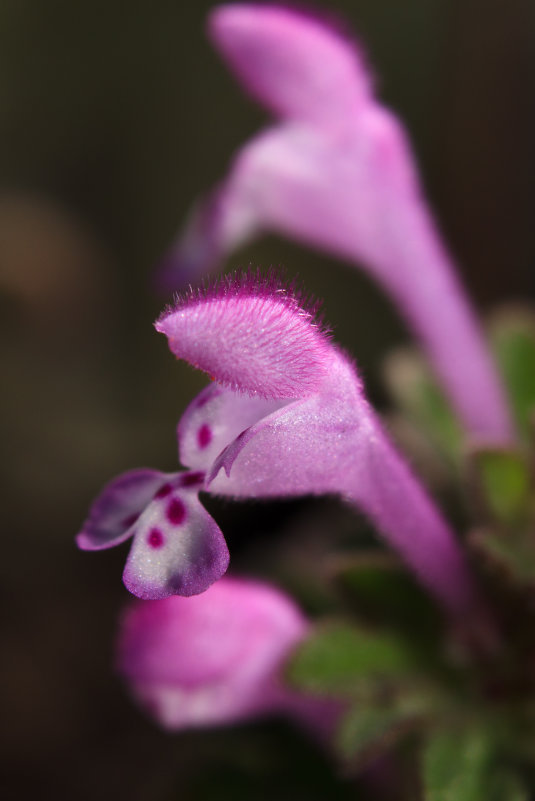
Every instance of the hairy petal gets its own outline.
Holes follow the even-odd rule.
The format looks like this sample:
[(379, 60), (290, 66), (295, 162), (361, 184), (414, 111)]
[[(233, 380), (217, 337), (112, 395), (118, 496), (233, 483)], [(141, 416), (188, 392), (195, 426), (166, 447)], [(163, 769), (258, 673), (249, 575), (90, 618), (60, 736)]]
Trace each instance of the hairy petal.
[(237, 78), (252, 95), (279, 116), (302, 120), (334, 129), (347, 121), (370, 96), (370, 78), (357, 47), (336, 32), (310, 16), (304, 16), (286, 8), (243, 4), (234, 4), (213, 9), (208, 20), (208, 29), (211, 40)]
[(123, 581), (130, 592), (142, 599), (161, 599), (173, 595), (191, 596), (203, 592), (223, 575), (228, 567), (229, 553), (223, 536), (218, 526), (201, 504), (197, 497), (198, 486), (186, 487), (174, 488), (154, 499), (141, 516), (135, 526), (133, 543), (123, 575)]
[(97, 550), (114, 547), (132, 535), (134, 526), (139, 516), (157, 492), (166, 482), (175, 480), (177, 474), (166, 474), (150, 469), (135, 469), (122, 474), (109, 482), (96, 499), (91, 507), (89, 515), (76, 539), (78, 547), (84, 550)]
[(117, 645), (117, 663), (119, 671), (128, 681), (134, 695), (162, 725), (170, 729), (204, 726), (237, 721), (284, 705), (277, 674), (290, 649), (304, 637), (308, 629), (308, 623), (290, 598), (266, 584), (225, 577), (201, 595), (191, 598), (175, 598), (131, 605), (123, 617)]
[(326, 334), (319, 329), (312, 313), (300, 305), (298, 298), (279, 283), (262, 283), (258, 276), (240, 281), (228, 280), (213, 290), (180, 301), (175, 309), (166, 312), (156, 323), (156, 329), (167, 336), (170, 348), (176, 356), (207, 372), (219, 383), (238, 391), (271, 399), (295, 398), (309, 395), (318, 390), (326, 375), (329, 365), (330, 349)]

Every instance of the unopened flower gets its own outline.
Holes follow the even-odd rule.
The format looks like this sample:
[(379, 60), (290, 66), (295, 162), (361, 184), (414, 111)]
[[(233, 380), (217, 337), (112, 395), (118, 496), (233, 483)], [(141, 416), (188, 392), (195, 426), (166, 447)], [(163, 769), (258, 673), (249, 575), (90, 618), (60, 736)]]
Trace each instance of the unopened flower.
[(510, 418), (499, 381), (476, 320), (459, 283), (452, 260), (442, 242), (424, 198), (410, 146), (400, 121), (374, 97), (372, 82), (361, 53), (355, 45), (314, 18), (285, 8), (257, 5), (235, 4), (214, 9), (209, 18), (209, 37), (241, 84), (280, 120), (246, 144), (236, 156), (224, 181), (198, 208), (167, 259), (165, 271), (172, 284), (187, 284), (222, 262), (226, 254), (263, 231), (277, 231), (337, 255), (364, 268), (385, 288), (419, 339), (468, 433), (492, 442), (509, 442), (513, 436)]
[(225, 577), (203, 594), (190, 598), (174, 597), (159, 601), (135, 602), (126, 609), (122, 618), (117, 645), (117, 668), (128, 683), (133, 696), (162, 726), (173, 730), (237, 722), (263, 714), (283, 713), (316, 728), (326, 728), (335, 721), (337, 707), (331, 702), (305, 696), (287, 688), (282, 681), (281, 670), (291, 651), (308, 633), (309, 623), (291, 599), (280, 591), (262, 582)]

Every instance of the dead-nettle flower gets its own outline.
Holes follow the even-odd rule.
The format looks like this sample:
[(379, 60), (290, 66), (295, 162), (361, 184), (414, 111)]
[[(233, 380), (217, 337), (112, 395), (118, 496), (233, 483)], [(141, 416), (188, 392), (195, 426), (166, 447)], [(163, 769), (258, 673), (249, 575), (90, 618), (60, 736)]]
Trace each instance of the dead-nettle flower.
[(323, 249), (366, 268), (388, 292), (423, 345), (468, 434), (498, 443), (512, 439), (511, 423), (501, 387), (476, 320), (459, 283), (452, 260), (444, 246), (426, 204), (407, 137), (398, 119), (374, 98), (372, 83), (359, 48), (314, 18), (284, 8), (235, 4), (214, 9), (209, 18), (209, 37), (242, 85), (281, 120), (245, 145), (236, 156), (226, 179), (198, 208), (165, 262), (164, 272), (173, 284), (186, 284), (221, 262), (226, 254), (262, 231), (277, 231)]
[(202, 591), (225, 572), (229, 555), (220, 531), (196, 498), (199, 490), (240, 498), (336, 493), (365, 512), (426, 586), (453, 614), (466, 614), (479, 605), (472, 581), (453, 533), (391, 443), (364, 396), (361, 382), (351, 361), (332, 342), (298, 294), (285, 288), (275, 276), (252, 275), (223, 279), (214, 288), (190, 294), (158, 319), (156, 329), (167, 335), (172, 353), (211, 375), (215, 381), (190, 404), (178, 426), (180, 460), (191, 472), (167, 476), (148, 470), (129, 473), (111, 483), (95, 503), (77, 543), (84, 549), (110, 547), (133, 535), (134, 541), (123, 578), (130, 591), (143, 598), (161, 598), (175, 593), (189, 595)]
[(127, 681), (134, 697), (162, 726), (174, 730), (230, 723), (269, 713), (282, 713), (326, 735), (337, 719), (338, 706), (326, 700), (305, 696), (289, 689), (282, 680), (281, 670), (291, 651), (309, 632), (309, 623), (291, 599), (275, 588), (261, 582), (225, 577), (204, 593), (191, 598), (173, 597), (161, 601), (135, 602), (126, 609), (121, 621), (117, 645), (116, 663), (119, 672)]

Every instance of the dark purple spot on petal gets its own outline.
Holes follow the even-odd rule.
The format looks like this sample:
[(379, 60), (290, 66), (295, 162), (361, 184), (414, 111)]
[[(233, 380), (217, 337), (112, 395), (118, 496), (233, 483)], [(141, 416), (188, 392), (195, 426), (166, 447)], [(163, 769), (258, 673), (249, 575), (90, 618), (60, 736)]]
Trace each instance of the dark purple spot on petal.
[(122, 524), (125, 528), (129, 528), (136, 522), (139, 517), (139, 513), (133, 513), (125, 518), (122, 522)]
[(203, 484), (205, 477), (205, 472), (193, 472), (184, 474), (181, 479), (181, 486), (186, 487)]
[(149, 546), (156, 549), (162, 547), (164, 544), (164, 537), (161, 531), (156, 528), (152, 528), (147, 537), (147, 542)]
[(167, 518), (172, 525), (179, 525), (184, 522), (186, 515), (186, 510), (182, 501), (177, 498), (173, 498), (169, 503), (167, 507), (166, 514)]
[(199, 429), (197, 433), (198, 446), (202, 449), (206, 448), (212, 440), (212, 432), (210, 428), (207, 424), (203, 424)]
[(171, 492), (172, 488), (170, 484), (166, 483), (155, 493), (154, 497), (157, 498), (163, 498), (167, 496)]

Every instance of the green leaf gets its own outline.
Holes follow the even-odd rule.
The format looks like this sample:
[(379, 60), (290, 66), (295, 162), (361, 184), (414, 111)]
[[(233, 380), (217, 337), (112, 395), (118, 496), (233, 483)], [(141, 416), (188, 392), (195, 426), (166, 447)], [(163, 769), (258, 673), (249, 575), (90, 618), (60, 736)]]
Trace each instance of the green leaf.
[(485, 801), (529, 801), (530, 795), (519, 776), (510, 771), (503, 770), (499, 770), (494, 773), (489, 774), (487, 782), (487, 793), (485, 797)]
[(532, 479), (527, 462), (522, 454), (512, 449), (500, 448), (480, 448), (472, 452), (471, 461), (480, 498), (485, 512), (496, 522), (507, 527), (515, 527), (524, 523), (529, 512)]
[(346, 695), (367, 689), (370, 681), (379, 678), (405, 675), (415, 669), (416, 658), (405, 643), (393, 635), (367, 631), (344, 622), (334, 621), (318, 627), (309, 639), (302, 644), (288, 666), (288, 679), (300, 689), (321, 693)]
[(440, 389), (424, 358), (418, 352), (408, 349), (399, 349), (390, 355), (385, 364), (385, 380), (394, 399), (410, 420), (418, 425), (436, 445), (447, 459), (457, 465), (459, 461), (463, 438), (461, 427), (450, 406)]
[(400, 629), (419, 639), (435, 638), (442, 630), (442, 618), (440, 612), (428, 595), (398, 561), (388, 555), (382, 554), (364, 554), (349, 558), (341, 559), (334, 565), (332, 572), (335, 585), (342, 593), (345, 599), (352, 604), (357, 615), (368, 621)]
[(390, 748), (413, 727), (417, 718), (395, 707), (380, 706), (378, 707), (357, 705), (347, 713), (340, 726), (335, 745), (341, 757), (345, 759), (355, 759), (374, 758), (379, 753)]
[(506, 578), (507, 582), (523, 585), (533, 585), (535, 581), (535, 548), (531, 537), (509, 537), (502, 532), (489, 529), (476, 529), (469, 533), (468, 542), (473, 552), (481, 558), (482, 565), (487, 568), (487, 572)]
[(535, 409), (535, 314), (532, 310), (524, 308), (504, 309), (495, 316), (491, 324), (491, 339), (496, 358), (510, 396), (515, 417), (522, 432), (529, 433), (530, 418)]
[(423, 781), (425, 801), (488, 801), (487, 784), (487, 774), (492, 765), (492, 748), (488, 737), (481, 731), (440, 731), (433, 734), (424, 747), (423, 760)]

